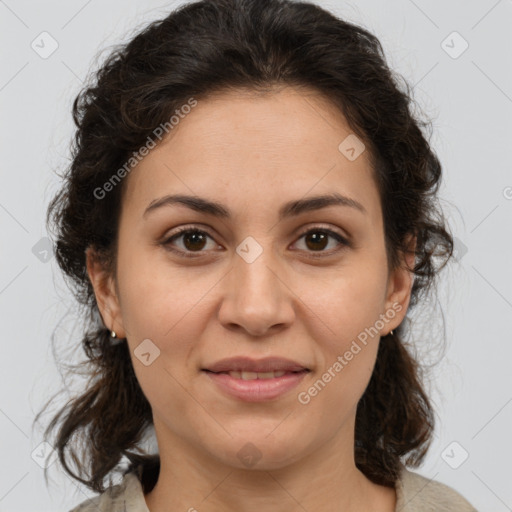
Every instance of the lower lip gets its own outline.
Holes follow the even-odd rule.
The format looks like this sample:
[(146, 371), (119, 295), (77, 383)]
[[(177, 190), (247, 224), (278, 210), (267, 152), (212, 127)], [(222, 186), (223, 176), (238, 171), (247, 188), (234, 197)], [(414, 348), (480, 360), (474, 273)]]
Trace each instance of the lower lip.
[(215, 382), (220, 389), (229, 395), (244, 401), (253, 402), (258, 402), (271, 400), (280, 397), (297, 386), (308, 372), (288, 373), (282, 376), (268, 379), (260, 379), (246, 380), (234, 378), (226, 373), (214, 373), (202, 370), (206, 375)]

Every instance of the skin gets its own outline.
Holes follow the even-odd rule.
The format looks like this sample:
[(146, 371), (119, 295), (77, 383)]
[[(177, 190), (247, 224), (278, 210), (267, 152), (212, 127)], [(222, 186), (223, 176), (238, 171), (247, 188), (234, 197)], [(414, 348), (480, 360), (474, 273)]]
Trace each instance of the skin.
[[(341, 141), (352, 132), (342, 114), (317, 92), (287, 87), (264, 96), (241, 91), (216, 94), (201, 102), (126, 177), (119, 228), (117, 277), (109, 275), (88, 249), (87, 267), (105, 325), (127, 339), (137, 379), (152, 408), (161, 464), (158, 483), (145, 497), (150, 512), (177, 510), (271, 512), (343, 510), (389, 512), (395, 510), (396, 490), (372, 483), (354, 464), (354, 430), (356, 406), (369, 381), (374, 366), (380, 337), (399, 325), (407, 312), (413, 279), (407, 268), (388, 270), (381, 205), (367, 150), (352, 162), (337, 149)], [(273, 355), (294, 359), (312, 369), (295, 389), (274, 400), (256, 403), (224, 396), (200, 368), (234, 354), (260, 358)], [(297, 393), (308, 390), (366, 328), (374, 325), (379, 316), (394, 308), (396, 314), (306, 406), (298, 402)], [(331, 206), (278, 221), (277, 212), (284, 202), (336, 191), (362, 203), (367, 213), (345, 206)], [(154, 200), (171, 193), (198, 195), (223, 204), (232, 211), (232, 219), (221, 219), (177, 205), (160, 207), (143, 218), (144, 209)], [(168, 244), (178, 250), (193, 252), (198, 258), (179, 256), (160, 244), (180, 227), (192, 225), (208, 233), (201, 243), (182, 235)], [(329, 228), (352, 241), (348, 247), (329, 237), (323, 245), (301, 234), (312, 228)], [(249, 264), (235, 250), (248, 235), (255, 239), (264, 252)], [(148, 367), (133, 352), (148, 337), (161, 353)], [(248, 468), (236, 454), (249, 442), (256, 447), (262, 459)]]

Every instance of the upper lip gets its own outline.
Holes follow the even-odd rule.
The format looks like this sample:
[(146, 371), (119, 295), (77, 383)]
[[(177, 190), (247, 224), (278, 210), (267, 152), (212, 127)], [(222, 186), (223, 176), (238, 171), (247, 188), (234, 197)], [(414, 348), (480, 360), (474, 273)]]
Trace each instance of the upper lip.
[(310, 371), (307, 367), (295, 361), (289, 359), (277, 357), (270, 357), (259, 359), (254, 359), (242, 356), (223, 359), (218, 361), (202, 369), (217, 373), (233, 371), (264, 372), (278, 371), (297, 372), (306, 370)]

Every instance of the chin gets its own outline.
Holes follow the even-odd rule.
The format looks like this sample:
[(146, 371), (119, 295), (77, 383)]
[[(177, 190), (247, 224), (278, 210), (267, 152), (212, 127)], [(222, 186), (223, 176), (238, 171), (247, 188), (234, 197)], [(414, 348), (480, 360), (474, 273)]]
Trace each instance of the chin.
[[(248, 430), (246, 435), (237, 435), (230, 439), (229, 444), (223, 453), (228, 455), (228, 460), (222, 461), (226, 464), (240, 469), (255, 470), (275, 470), (283, 468), (289, 465), (304, 456), (308, 450), (304, 437), (297, 434), (292, 434), (283, 432), (281, 436), (278, 436), (275, 422), (272, 428), (276, 429), (270, 436), (271, 429), (263, 428), (255, 429), (253, 424), (253, 432)], [(218, 454), (222, 450), (216, 450)]]

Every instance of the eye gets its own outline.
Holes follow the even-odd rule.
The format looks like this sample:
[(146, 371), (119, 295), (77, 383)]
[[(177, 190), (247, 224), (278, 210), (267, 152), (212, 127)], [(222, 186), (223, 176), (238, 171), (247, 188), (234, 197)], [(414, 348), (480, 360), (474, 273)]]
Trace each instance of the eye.
[[(213, 243), (211, 249), (219, 245), (213, 242), (213, 238), (208, 232), (194, 227), (182, 227), (175, 233), (166, 239), (161, 243), (166, 249), (185, 257), (199, 257), (207, 245), (208, 237)], [(338, 233), (326, 228), (314, 227), (304, 232), (300, 235), (299, 240), (304, 238), (305, 246), (305, 251), (309, 253), (321, 253), (319, 254), (308, 254), (312, 257), (319, 257), (328, 256), (338, 252), (339, 248), (334, 250), (326, 251), (324, 250), (329, 243), (329, 239), (334, 239), (341, 248), (350, 247), (351, 243), (344, 237)], [(174, 249), (175, 242), (181, 239), (182, 246)]]
[[(166, 248), (170, 250), (186, 257), (197, 257), (192, 253), (197, 252), (205, 252), (201, 250), (205, 247), (208, 238), (213, 239), (206, 231), (195, 228), (185, 227), (178, 230), (178, 232), (169, 237), (162, 242), (162, 245)], [(172, 248), (172, 242), (181, 239), (183, 243), (182, 248), (176, 249)], [(214, 248), (217, 244), (213, 244)]]
[(328, 251), (324, 250), (329, 242), (329, 238), (334, 239), (339, 245), (348, 247), (352, 246), (349, 241), (338, 233), (326, 228), (314, 227), (301, 234), (299, 240), (304, 239), (305, 251), (316, 253), (320, 252), (322, 254), (309, 254), (313, 257), (317, 257), (328, 256), (336, 252), (341, 249), (336, 249)]

